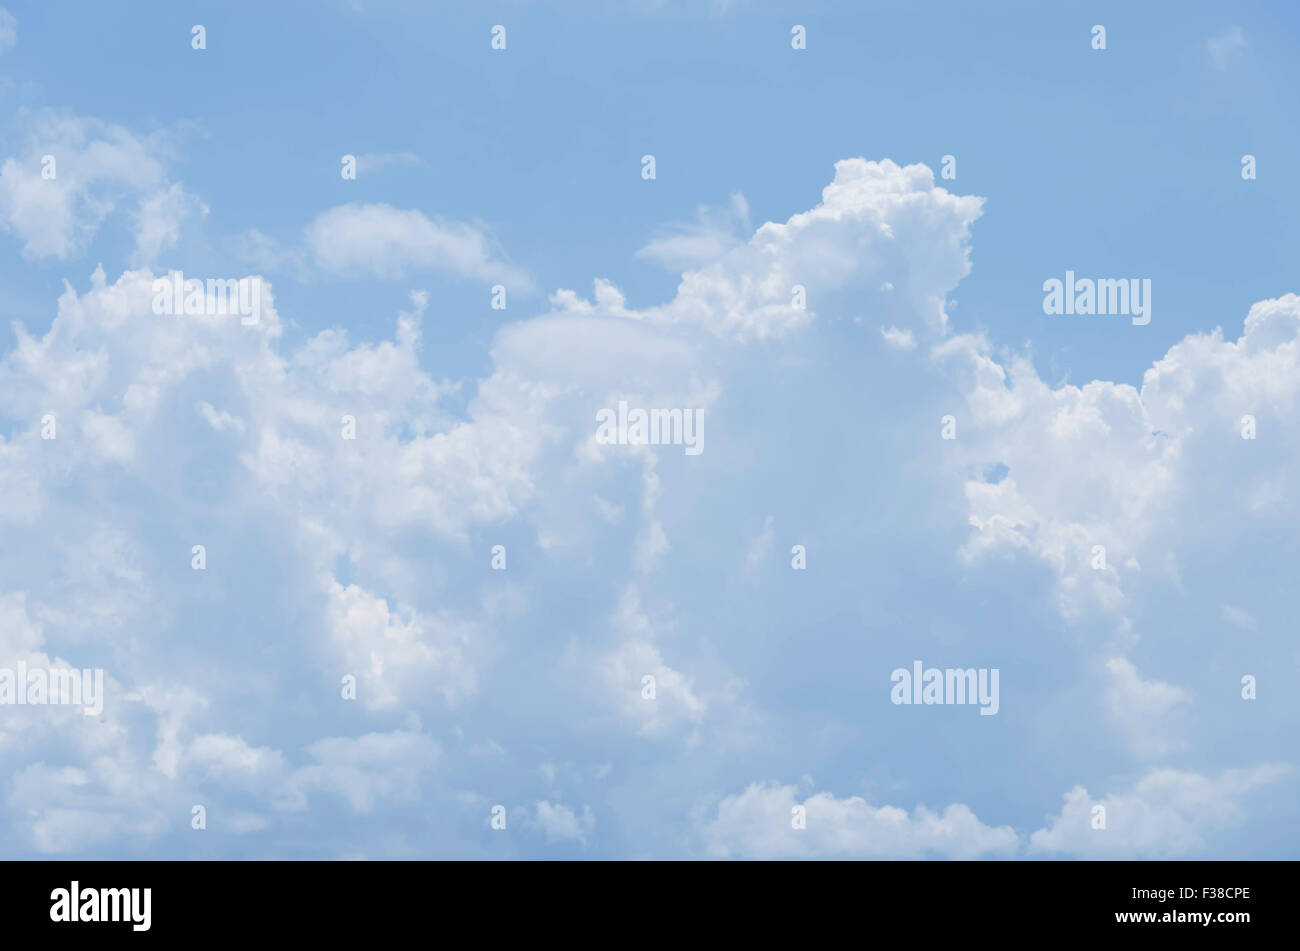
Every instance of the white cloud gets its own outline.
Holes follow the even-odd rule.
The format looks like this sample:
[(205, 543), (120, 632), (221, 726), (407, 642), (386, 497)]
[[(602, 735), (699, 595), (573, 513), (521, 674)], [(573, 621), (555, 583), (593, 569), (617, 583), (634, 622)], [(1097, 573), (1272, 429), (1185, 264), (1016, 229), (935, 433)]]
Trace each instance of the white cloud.
[(913, 350), (916, 345), (915, 338), (911, 330), (901, 329), (891, 325), (887, 328), (881, 327), (882, 338), (891, 346), (897, 349), (908, 351)]
[[(911, 814), (894, 806), (874, 807), (858, 796), (838, 799), (828, 791), (809, 796), (800, 803), (795, 786), (753, 782), (743, 793), (723, 798), (702, 833), (709, 855), (721, 857), (783, 858), (854, 857), (903, 858), (937, 857), (966, 858), (1014, 854), (1020, 842), (1011, 827), (990, 827), (981, 823), (966, 805), (952, 804), (938, 814), (920, 806)], [(792, 809), (801, 804), (806, 811), (806, 828), (794, 829)]]
[(463, 654), (471, 633), (460, 629), (454, 619), (429, 617), (406, 607), (395, 614), (384, 599), (373, 596), (356, 585), (343, 586), (331, 579), (328, 589), (327, 623), (329, 632), (339, 655), (339, 669), (358, 678), (357, 700), (368, 709), (389, 709), (416, 692), (437, 691), (453, 704), (476, 690), (474, 670)]
[(748, 238), (749, 226), (749, 206), (743, 194), (737, 192), (731, 196), (729, 205), (723, 209), (702, 205), (697, 208), (695, 221), (672, 224), (638, 251), (636, 256), (655, 260), (672, 270), (680, 271), (710, 263)]
[[(1027, 357), (1013, 354), (1003, 366), (990, 355), (988, 343), (976, 335), (952, 337), (933, 349), (934, 359), (954, 372), (966, 396), (963, 435), (955, 447), (976, 470), (1000, 462), (1009, 472), (998, 484), (969, 480), (966, 488), (973, 531), (963, 551), (972, 559), (1019, 550), (1033, 554), (1056, 569), (1061, 610), (1070, 619), (1092, 610), (1121, 614), (1146, 565), (1167, 565), (1172, 543), (1190, 524), (1221, 529), (1226, 540), (1260, 517), (1294, 517), (1294, 493), (1261, 492), (1260, 487), (1285, 485), (1300, 453), (1300, 434), (1278, 424), (1268, 433), (1270, 453), (1251, 453), (1257, 442), (1241, 439), (1241, 419), (1247, 414), (1275, 420), (1300, 398), (1300, 297), (1288, 295), (1252, 305), (1240, 339), (1227, 341), (1220, 330), (1186, 336), (1145, 372), (1141, 389), (1106, 381), (1051, 387), (1040, 379)], [(1105, 547), (1106, 568), (1093, 568), (1093, 547)]]
[(245, 426), (243, 421), (224, 411), (218, 411), (209, 403), (205, 401), (200, 401), (195, 405), (199, 412), (214, 430), (221, 432), (227, 430), (231, 430), (240, 434), (244, 432)]
[(572, 840), (584, 845), (594, 830), (595, 818), (589, 806), (584, 806), (581, 817), (577, 816), (572, 810), (561, 804), (553, 804), (547, 800), (539, 800), (535, 805), (532, 820), (533, 824), (544, 833), (548, 842), (560, 842)]
[(1143, 679), (1135, 666), (1128, 659), (1117, 657), (1108, 660), (1105, 665), (1110, 675), (1107, 691), (1109, 710), (1114, 721), (1128, 736), (1134, 751), (1143, 756), (1161, 756), (1186, 746), (1183, 721), (1170, 715), (1183, 712), (1192, 699), (1190, 690), (1158, 681)]
[[(178, 239), (180, 224), (194, 209), (207, 210), (178, 183), (170, 182), (163, 160), (170, 152), (169, 136), (160, 132), (142, 138), (117, 125), (97, 120), (43, 112), (28, 116), (27, 149), (0, 164), (0, 223), (24, 242), (23, 254), (27, 259), (69, 258), (82, 250), (125, 196), (136, 201), (136, 261), (149, 262)], [(44, 177), (45, 168), (52, 169), (54, 177)]]
[(1247, 36), (1240, 26), (1233, 26), (1208, 40), (1206, 46), (1211, 61), (1216, 68), (1222, 71), (1227, 70), (1250, 46)]
[(3, 54), (6, 50), (15, 46), (17, 42), (17, 21), (7, 9), (0, 7), (0, 54)]
[(260, 787), (266, 789), (280, 781), (289, 768), (281, 752), (265, 747), (252, 747), (243, 737), (227, 734), (203, 734), (194, 737), (184, 750), (182, 762), (184, 770), (195, 770), (208, 780), (232, 785), (238, 788)]
[(437, 742), (423, 733), (399, 730), (388, 733), (369, 733), (357, 738), (335, 737), (318, 740), (308, 746), (308, 752), (319, 762), (296, 770), (290, 780), (290, 786), (304, 791), (319, 790), (340, 795), (356, 813), (369, 814), (382, 802), (419, 802), (423, 782), (437, 764), (442, 754)]
[[(807, 284), (813, 304), (829, 289), (894, 283), (917, 340), (942, 336), (944, 297), (967, 266), (964, 244), (979, 201), (951, 197), (917, 169), (854, 160), (841, 164), (820, 208), (764, 230), (684, 282), (665, 307), (636, 311), (612, 283), (597, 281), (591, 302), (563, 290), (551, 298), (555, 312), (503, 328), (492, 344), (493, 367), (462, 411), (441, 406), (458, 385), (430, 377), (418, 357), (427, 296), (417, 294), (389, 341), (356, 342), (334, 328), (289, 347), (268, 291), (261, 325), (241, 328), (237, 320), (161, 319), (150, 310), (152, 272), (130, 270), (110, 286), (98, 270), (88, 291), (65, 290), (49, 332), (37, 339), (24, 332), (0, 364), (0, 388), (18, 426), (0, 441), (0, 504), (27, 507), (0, 515), (81, 525), (82, 514), (62, 490), (71, 471), (100, 497), (127, 472), (162, 503), (179, 475), (170, 432), (214, 429), (235, 474), (208, 532), (249, 503), (267, 520), (251, 547), (278, 540), (287, 553), (284, 596), (323, 634), (303, 647), (322, 675), (314, 688), (337, 697), (339, 675), (355, 671), (362, 684), (356, 716), (387, 716), (436, 693), (435, 711), (466, 697), (491, 670), (479, 664), (479, 646), (509, 624), (472, 624), (464, 605), (442, 609), (441, 560), (412, 556), (407, 538), (465, 546), (450, 558), (485, 561), (478, 529), (519, 518), (536, 523), (529, 537), (580, 540), (625, 522), (629, 571), (663, 570), (669, 533), (691, 529), (673, 518), (675, 477), (667, 457), (594, 443), (593, 410), (625, 395), (650, 405), (711, 407), (722, 391), (713, 359), (726, 342), (780, 335), (806, 318), (788, 313), (777, 290), (807, 263), (826, 278)], [(1297, 439), (1267, 415), (1293, 404), (1299, 301), (1282, 299), (1253, 307), (1242, 340), (1226, 343), (1220, 334), (1187, 337), (1147, 374), (1142, 390), (1104, 382), (1055, 389), (1041, 382), (1027, 360), (996, 360), (979, 337), (953, 337), (932, 351), (965, 387), (960, 464), (1005, 462), (1006, 479), (968, 485), (971, 559), (1021, 550), (1053, 566), (1066, 610), (1120, 612), (1137, 574), (1168, 562), (1165, 539), (1178, 523), (1216, 517), (1224, 484), (1241, 484), (1243, 512), (1287, 513), (1294, 493), (1256, 491), (1261, 484), (1284, 487)], [(328, 791), (362, 812), (414, 796), (439, 750), (427, 739), (397, 742), (386, 759), (380, 743), (304, 745), (316, 764), (297, 768), (261, 738), (190, 725), (180, 712), (203, 704), (172, 697), (148, 707), (141, 750), (118, 738), (110, 748), (120, 767), (78, 754), (69, 772), (31, 772), (11, 806), (47, 848), (71, 842), (90, 816), (102, 815), (106, 836), (153, 833), (145, 809), (173, 808), (209, 770), (283, 810), (302, 808), (309, 794)], [(569, 653), (584, 711), (606, 711), (617, 729), (665, 747), (718, 739), (717, 722), (747, 716), (735, 681), (691, 650), (697, 631), (673, 638), (670, 606), (655, 600), (653, 624), (636, 590), (621, 606), (609, 642), (575, 631)], [(998, 855), (1016, 851), (1015, 832), (982, 824), (966, 806), (908, 812), (824, 793), (808, 798), (809, 829), (789, 829), (794, 788), (762, 785), (723, 800), (705, 838), (716, 855)], [(125, 582), (116, 602), (90, 565), (112, 564), (139, 575), (129, 542), (138, 511), (123, 503), (114, 527), (92, 534), (84, 566), (68, 572), (70, 590), (31, 609), (30, 617), (63, 634), (90, 619), (127, 616), (140, 584)], [(1109, 651), (1113, 710), (1168, 714), (1181, 709), (1184, 689), (1146, 678), (1118, 651)], [(1244, 405), (1255, 408), (1282, 461), (1234, 469), (1224, 448), (1253, 450), (1232, 431)], [(583, 842), (591, 830), (552, 793), (544, 821)], [(153, 655), (143, 630), (116, 631), (125, 665)], [(43, 446), (34, 423), (47, 410), (59, 415), (60, 443)], [(1180, 738), (1163, 730), (1135, 740), (1156, 756)], [(1108, 569), (1094, 571), (1086, 560), (1098, 540), (1108, 547)], [(640, 677), (658, 676), (658, 702), (642, 701)], [(357, 417), (358, 439), (338, 438), (343, 413)], [(61, 792), (46, 803), (35, 792), (47, 780)], [(1211, 486), (1197, 484), (1196, 473), (1222, 474)], [(401, 749), (420, 767), (402, 772)], [(120, 722), (113, 735), (140, 737)], [(49, 603), (69, 604), (61, 619)]]
[(1256, 629), (1256, 623), (1250, 614), (1244, 610), (1233, 605), (1225, 604), (1221, 607), (1221, 616), (1227, 622), (1243, 630), (1252, 630)]
[(643, 491), (642, 496), (643, 522), (636, 544), (635, 563), (637, 570), (644, 574), (651, 572), (671, 547), (662, 523), (655, 515), (656, 504), (662, 492), (660, 478), (653, 470), (654, 457), (647, 454), (646, 470), (642, 474)]
[(317, 268), (346, 276), (372, 275), (381, 279), (398, 280), (415, 271), (442, 270), (477, 279), (504, 283), (512, 289), (528, 289), (531, 285), (526, 273), (505, 262), (489, 234), (475, 225), (441, 218), (430, 219), (418, 210), (399, 210), (389, 205), (354, 202), (327, 210), (316, 217), (305, 229), (305, 240)]
[[(969, 228), (981, 212), (983, 198), (955, 195), (935, 186), (932, 171), (920, 164), (901, 167), (888, 159), (877, 163), (854, 157), (835, 163), (835, 179), (823, 190), (822, 203), (781, 223), (766, 222), (746, 241), (728, 249), (720, 257), (686, 271), (671, 302), (639, 311), (627, 309), (623, 294), (606, 281), (597, 280), (595, 302), (581, 301), (572, 290), (557, 291), (551, 302), (563, 313), (644, 319), (660, 325), (702, 329), (726, 340), (749, 341), (781, 337), (806, 326), (816, 316), (817, 302), (849, 290), (891, 285), (901, 306), (932, 333), (942, 333), (946, 327), (945, 296), (969, 270)], [(718, 228), (697, 226), (662, 244), (653, 244), (642, 250), (644, 256), (708, 259), (727, 243), (717, 237)], [(795, 305), (794, 286), (806, 288), (806, 310)]]
[[(1031, 834), (1029, 845), (1030, 853), (1063, 853), (1085, 857), (1122, 857), (1159, 858), (1185, 855), (1206, 848), (1209, 835), (1236, 826), (1243, 820), (1245, 795), (1291, 772), (1291, 767), (1278, 764), (1265, 764), (1248, 769), (1227, 770), (1214, 777), (1169, 769), (1154, 771), (1139, 781), (1131, 791), (1094, 800), (1081, 785), (1065, 794), (1063, 809), (1050, 825)], [(1094, 809), (1098, 805), (1105, 807), (1105, 829), (1094, 828)]]
[[(892, 280), (902, 301), (932, 329), (941, 330), (946, 324), (943, 297), (969, 271), (968, 248), (969, 225), (981, 214), (982, 199), (955, 195), (934, 186), (933, 172), (922, 164), (900, 167), (891, 161), (871, 162), (859, 158), (836, 162), (834, 180), (824, 190), (821, 205), (796, 215), (783, 224), (767, 222), (744, 244), (727, 252), (720, 260), (683, 274), (674, 301), (646, 313), (657, 322), (695, 324), (721, 336), (744, 340), (784, 336), (814, 319), (818, 300), (847, 288), (879, 286), (886, 275)], [(792, 290), (796, 284), (807, 288), (807, 310), (794, 306)]]
[[(642, 606), (640, 592), (635, 586), (629, 586), (623, 592), (612, 626), (620, 642), (597, 659), (594, 672), (603, 696), (622, 717), (635, 724), (640, 735), (651, 737), (686, 734), (688, 745), (698, 741), (698, 731), (709, 705), (708, 700), (699, 696), (692, 679), (667, 665), (655, 640), (655, 627)], [(647, 700), (643, 695), (643, 676), (655, 677), (655, 698)]]
[(133, 261), (137, 263), (150, 263), (156, 260), (162, 252), (172, 247), (179, 241), (181, 225), (185, 219), (197, 211), (202, 217), (207, 215), (209, 209), (177, 183), (173, 183), (144, 199), (136, 216), (137, 228), (137, 249)]

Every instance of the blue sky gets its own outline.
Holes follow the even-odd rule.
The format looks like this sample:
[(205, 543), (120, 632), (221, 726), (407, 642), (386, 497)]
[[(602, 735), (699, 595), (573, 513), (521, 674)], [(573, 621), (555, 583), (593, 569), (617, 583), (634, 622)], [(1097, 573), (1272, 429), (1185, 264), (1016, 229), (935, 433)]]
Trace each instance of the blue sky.
[[(105, 669), (105, 712), (0, 706), (0, 846), (8, 855), (117, 857), (1294, 857), (1299, 654), (1290, 630), (1300, 344), (1296, 11), (1287, 3), (945, 5), (626, 2), (476, 5), (358, 2), (93, 5), (8, 2), (0, 21), (0, 273), (0, 374), (0, 663)], [(261, 278), (262, 321), (156, 314), (153, 280), (175, 270), (197, 280)], [(703, 412), (704, 452), (597, 442), (596, 412), (618, 402)], [(1044, 314), (1043, 282), (1078, 276), (1152, 281), (1152, 320)], [(891, 671), (924, 665), (1000, 670), (1000, 708), (891, 703)], [(342, 155), (360, 158), (355, 181), (339, 175)]]

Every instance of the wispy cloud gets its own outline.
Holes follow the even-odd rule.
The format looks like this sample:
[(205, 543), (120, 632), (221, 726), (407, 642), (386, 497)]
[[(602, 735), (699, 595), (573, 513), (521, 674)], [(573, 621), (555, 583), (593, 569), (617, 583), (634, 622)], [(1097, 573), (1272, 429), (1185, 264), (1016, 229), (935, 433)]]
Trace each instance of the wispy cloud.
[(1246, 34), (1243, 29), (1237, 26), (1233, 26), (1208, 40), (1206, 45), (1211, 61), (1216, 68), (1222, 71), (1228, 70), (1239, 57), (1249, 49), (1250, 44)]

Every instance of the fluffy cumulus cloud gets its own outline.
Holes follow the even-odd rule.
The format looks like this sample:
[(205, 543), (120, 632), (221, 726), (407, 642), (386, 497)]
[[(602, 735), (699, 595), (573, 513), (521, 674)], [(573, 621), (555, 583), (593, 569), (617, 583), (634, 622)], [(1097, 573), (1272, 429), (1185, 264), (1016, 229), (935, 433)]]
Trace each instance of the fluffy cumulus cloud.
[(1020, 844), (1013, 828), (984, 825), (966, 805), (954, 804), (937, 813), (919, 805), (911, 814), (905, 809), (887, 805), (876, 807), (857, 795), (841, 799), (826, 791), (799, 800), (797, 787), (755, 782), (738, 795), (724, 797), (704, 831), (709, 854), (720, 857), (786, 858), (839, 857), (910, 858), (933, 857), (970, 858), (1013, 854)]
[[(1249, 798), (1286, 785), (1288, 772), (1261, 748), (1241, 768), (1221, 773), (1183, 721), (1225, 692), (1188, 682), (1150, 605), (1211, 568), (1187, 557), (1205, 537), (1240, 543), (1259, 522), (1294, 523), (1295, 412), (1300, 298), (1257, 303), (1238, 337), (1217, 330), (1188, 336), (1152, 365), (1141, 384), (1047, 385), (1029, 360), (949, 323), (950, 293), (969, 270), (970, 233), (983, 201), (940, 189), (925, 166), (844, 159), (815, 207), (741, 235), (742, 206), (664, 232), (645, 254), (687, 268), (669, 300), (638, 307), (610, 280), (553, 292), (543, 313), (500, 327), (478, 379), (445, 379), (429, 371), (423, 332), (432, 297), (416, 289), (385, 332), (299, 331), (260, 273), (260, 320), (155, 314), (151, 259), (179, 239), (172, 223), (190, 201), (139, 139), (109, 125), (46, 117), (47, 129), (0, 169), (0, 213), (30, 258), (72, 258), (127, 191), (137, 203), (138, 261), (111, 281), (101, 268), (63, 293), (0, 357), (0, 568), (3, 647), (11, 657), (107, 668), (104, 713), (34, 708), (3, 724), (6, 847), (15, 854), (187, 854), (194, 805), (205, 805), (214, 849), (228, 855), (613, 854), (964, 857), (1052, 854), (1184, 854), (1211, 846), (1215, 832), (1246, 821)], [(305, 253), (320, 270), (398, 280), (447, 272), (480, 280), (523, 280), (481, 227), (359, 202), (325, 211), (306, 228)], [(1055, 761), (1041, 808), (1007, 825), (952, 779), (912, 776), (918, 748), (959, 757), (976, 748), (1006, 771), (1017, 743), (1082, 721), (1095, 732), (1096, 757)], [(998, 582), (1044, 630), (1017, 646), (1069, 696), (1070, 715), (1026, 722), (1034, 679), (1005, 650), (964, 637), (927, 591), (904, 588), (898, 563), (923, 564), (956, 591), (969, 575)], [(924, 647), (951, 656), (977, 649), (1005, 668), (1000, 716), (937, 718), (973, 710), (891, 707), (888, 673)], [(707, 451), (597, 441), (596, 413), (619, 404), (701, 409)], [(872, 801), (771, 782), (846, 748), (861, 754), (832, 788), (908, 789)], [(1106, 798), (1109, 827), (1093, 836), (1090, 797), (1079, 785), (1049, 827), (1033, 833), (1063, 788), (1128, 775), (1134, 791)], [(1213, 591), (1206, 617), (1230, 604), (1252, 622), (1261, 664), (1286, 649), (1267, 639), (1274, 622), (1245, 591)], [(844, 382), (878, 379), (883, 413), (865, 413)], [(960, 437), (939, 457), (939, 404), (956, 405)], [(1239, 700), (1205, 714), (1245, 732), (1251, 706)], [(40, 154), (61, 141), (58, 179), (40, 179)], [(496, 803), (510, 815), (509, 836), (486, 826)], [(789, 570), (793, 545), (808, 546), (809, 571)], [(852, 564), (850, 587), (815, 566)], [(908, 624), (921, 637), (900, 656), (896, 632)], [(811, 462), (839, 479), (809, 483)], [(1272, 709), (1284, 724), (1297, 714), (1283, 699)], [(1248, 414), (1261, 436), (1240, 438)]]
[(21, 150), (0, 163), (0, 223), (20, 242), (23, 256), (31, 261), (67, 260), (85, 248), (113, 213), (123, 205), (133, 218), (137, 260), (148, 264), (177, 243), (181, 224), (188, 218), (206, 213), (206, 207), (180, 183), (171, 180), (166, 164), (174, 146), (167, 132), (140, 136), (119, 125), (94, 119), (44, 111), (22, 114), (18, 124), (23, 131)]
[(358, 672), (360, 700), (368, 707), (383, 708), (397, 704), (415, 688), (440, 691), (453, 704), (461, 695), (475, 690), (474, 669), (464, 661), (460, 643), (469, 640), (470, 632), (457, 630), (458, 621), (423, 616), (411, 610), (406, 617), (394, 616), (386, 602), (352, 584), (345, 587), (331, 579), (327, 612), (329, 629), (339, 653), (340, 669)]
[(954, 195), (934, 185), (932, 172), (924, 166), (849, 159), (836, 163), (834, 180), (823, 190), (822, 203), (781, 223), (765, 222), (746, 243), (731, 249), (716, 260), (684, 272), (674, 300), (646, 315), (663, 322), (696, 324), (716, 334), (743, 340), (779, 337), (800, 328), (817, 314), (819, 298), (867, 287), (877, 287), (887, 278), (896, 278), (896, 292), (930, 326), (942, 328), (947, 320), (942, 296), (969, 271), (967, 242), (970, 224), (981, 214), (981, 199)]
[(1249, 794), (1291, 772), (1291, 767), (1281, 764), (1262, 764), (1253, 768), (1225, 770), (1214, 777), (1170, 769), (1157, 770), (1142, 778), (1130, 791), (1095, 799), (1080, 785), (1064, 795), (1064, 807), (1048, 826), (1032, 833), (1028, 850), (1033, 854), (1067, 854), (1085, 857), (1131, 857), (1153, 858), (1185, 856), (1204, 848), (1209, 837), (1242, 824)]
[[(1188, 336), (1145, 372), (1141, 388), (1103, 381), (1054, 388), (1043, 382), (1023, 356), (998, 364), (981, 338), (953, 337), (934, 349), (935, 358), (949, 363), (964, 378), (968, 418), (977, 431), (974, 449), (1010, 471), (997, 485), (971, 483), (967, 488), (974, 533), (967, 549), (973, 557), (994, 550), (1023, 549), (1052, 564), (1059, 576), (1062, 609), (1072, 616), (1087, 608), (1119, 610), (1126, 587), (1136, 584), (1144, 563), (1157, 570), (1163, 563), (1161, 543), (1172, 536), (1171, 528), (1197, 506), (1215, 498), (1242, 518), (1266, 512), (1276, 517), (1294, 517), (1294, 509), (1283, 489), (1290, 480), (1287, 462), (1300, 447), (1293, 429), (1273, 424), (1268, 453), (1252, 453), (1254, 445), (1243, 437), (1253, 419), (1275, 424), (1293, 410), (1300, 388), (1300, 297), (1291, 294), (1252, 306), (1239, 339), (1227, 339), (1221, 330)], [(1075, 459), (1070, 467), (1054, 465), (1057, 458)], [(1105, 547), (1103, 562), (1093, 550), (1094, 544)], [(1220, 491), (1227, 484), (1235, 487), (1226, 497)]]
[[(1012, 355), (998, 362), (985, 339), (956, 335), (932, 347), (932, 358), (958, 375), (964, 389), (966, 437), (960, 452), (972, 470), (1004, 467), (1000, 481), (968, 480), (965, 488), (972, 530), (962, 550), (971, 562), (1025, 555), (1050, 569), (1062, 617), (1087, 629), (1107, 631), (1096, 647), (1108, 655), (1104, 696), (1129, 748), (1148, 758), (1186, 749), (1186, 722), (1196, 709), (1187, 686), (1169, 682), (1157, 662), (1180, 671), (1184, 667), (1169, 649), (1168, 604), (1187, 600), (1194, 585), (1223, 583), (1223, 566), (1210, 567), (1220, 552), (1233, 552), (1245, 569), (1231, 581), (1237, 591), (1259, 591), (1254, 542), (1270, 523), (1294, 524), (1300, 439), (1286, 421), (1295, 413), (1300, 392), (1300, 297), (1290, 294), (1252, 306), (1237, 337), (1218, 329), (1186, 336), (1145, 372), (1140, 387), (1106, 381), (1052, 387), (1040, 379), (1026, 356)], [(1210, 596), (1197, 613), (1209, 619), (1223, 615), (1221, 603)], [(1230, 631), (1251, 614), (1236, 606), (1226, 615)], [(1148, 654), (1141, 676), (1134, 658)]]
[(583, 845), (594, 828), (595, 822), (594, 816), (589, 806), (584, 806), (580, 816), (567, 806), (542, 800), (535, 803), (532, 821), (550, 842), (572, 840)]

